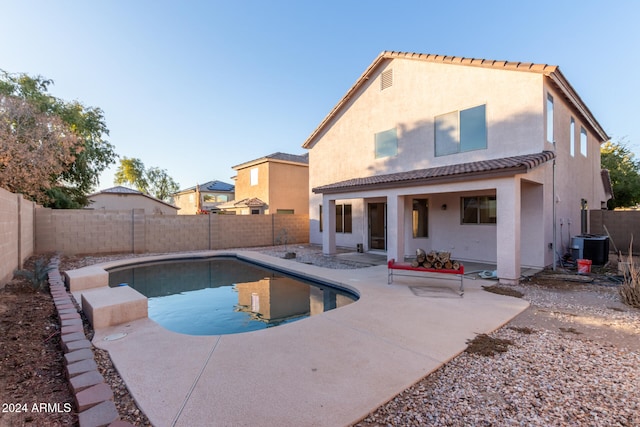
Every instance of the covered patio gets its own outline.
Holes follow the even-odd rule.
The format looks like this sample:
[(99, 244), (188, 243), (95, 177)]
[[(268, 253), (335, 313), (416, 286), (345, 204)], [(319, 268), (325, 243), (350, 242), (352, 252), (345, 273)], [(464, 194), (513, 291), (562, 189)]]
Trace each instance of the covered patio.
[[(378, 251), (386, 254), (387, 259), (400, 260), (415, 253), (416, 249), (450, 251), (453, 258), (463, 261), (496, 264), (497, 275), (501, 283), (510, 284), (518, 282), (524, 268), (543, 268), (550, 263), (553, 253), (551, 192), (545, 190), (551, 165), (547, 163), (555, 156), (550, 151), (537, 154), (458, 165), (353, 179), (314, 188), (312, 192), (322, 195), (322, 245), (324, 254), (335, 254), (337, 245), (356, 247), (361, 244), (364, 251)], [(347, 206), (351, 216), (350, 235), (343, 231)], [(420, 213), (415, 201), (424, 201), (427, 213)], [(421, 226), (425, 231), (421, 236), (416, 233)], [(537, 167), (545, 164), (550, 167)], [(420, 215), (425, 217), (423, 224)]]

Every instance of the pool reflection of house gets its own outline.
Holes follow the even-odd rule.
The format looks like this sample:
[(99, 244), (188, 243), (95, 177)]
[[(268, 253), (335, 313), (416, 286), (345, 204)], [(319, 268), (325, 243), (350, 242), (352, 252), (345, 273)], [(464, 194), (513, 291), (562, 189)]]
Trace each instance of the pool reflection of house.
[(243, 311), (251, 312), (257, 315), (264, 321), (268, 323), (278, 323), (288, 319), (306, 315), (313, 315), (349, 304), (353, 301), (348, 297), (337, 293), (332, 289), (310, 286), (295, 279), (284, 277), (267, 277), (257, 281), (235, 284), (238, 292), (238, 304)]

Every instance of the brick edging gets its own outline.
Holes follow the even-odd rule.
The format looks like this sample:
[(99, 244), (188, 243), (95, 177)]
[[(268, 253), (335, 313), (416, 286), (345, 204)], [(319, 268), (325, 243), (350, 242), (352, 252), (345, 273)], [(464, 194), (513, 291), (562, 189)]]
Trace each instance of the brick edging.
[(53, 256), (49, 262), (48, 279), (51, 293), (60, 321), (61, 346), (64, 353), (65, 372), (78, 412), (79, 427), (96, 427), (100, 426), (121, 427), (134, 427), (129, 423), (121, 420), (113, 399), (113, 392), (98, 369), (95, 360), (91, 342), (86, 338), (80, 311), (72, 295), (67, 290), (59, 270), (60, 264), (60, 256)]

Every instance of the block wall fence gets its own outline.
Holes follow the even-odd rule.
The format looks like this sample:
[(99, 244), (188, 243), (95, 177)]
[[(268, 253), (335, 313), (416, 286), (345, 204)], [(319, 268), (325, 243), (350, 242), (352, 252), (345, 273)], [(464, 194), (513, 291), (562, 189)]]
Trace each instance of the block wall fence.
[(144, 210), (138, 209), (126, 211), (56, 210), (38, 207), (35, 211), (35, 253), (58, 252), (66, 254), (150, 253), (156, 253), (264, 246), (283, 244), (285, 235), (288, 244), (308, 243), (309, 239), (309, 215), (145, 215)]
[[(0, 188), (0, 288), (10, 281), (15, 270), (23, 267), (24, 261), (35, 254), (53, 252), (68, 254), (153, 253), (222, 249), (278, 245), (283, 244), (285, 235), (288, 244), (309, 243), (309, 215), (179, 215), (173, 216), (145, 215), (143, 210), (116, 211), (88, 210), (54, 210), (41, 207), (23, 197)], [(640, 254), (640, 211), (614, 211), (594, 210), (589, 213), (590, 233), (606, 235), (606, 227), (616, 247), (626, 255), (633, 235), (633, 253)], [(614, 252), (614, 246), (610, 243), (610, 249)]]
[(34, 232), (34, 212), (36, 208), (36, 204), (32, 202), (25, 200), (22, 195), (12, 193), (0, 188), (0, 286), (9, 281), (13, 276), (14, 270), (22, 268), (24, 261), (30, 257), (34, 252), (35, 239)]
[[(606, 235), (608, 231), (615, 246), (619, 250), (626, 255), (628, 254), (632, 238), (633, 236), (633, 245), (632, 250), (635, 255), (640, 254), (640, 211), (619, 211), (600, 210), (596, 211), (590, 211), (590, 233), (596, 234)], [(614, 245), (610, 242), (609, 246), (611, 252), (615, 252)]]

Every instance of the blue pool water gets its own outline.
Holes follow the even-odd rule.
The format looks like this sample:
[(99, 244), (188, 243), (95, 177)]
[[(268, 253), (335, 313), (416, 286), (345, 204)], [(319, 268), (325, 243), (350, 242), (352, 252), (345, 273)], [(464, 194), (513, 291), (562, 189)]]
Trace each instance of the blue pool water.
[(270, 269), (230, 257), (172, 261), (126, 267), (109, 270), (109, 283), (111, 287), (127, 284), (148, 298), (149, 317), (171, 331), (193, 335), (213, 335), (239, 333), (263, 329), (292, 322), (352, 303), (358, 298), (350, 293), (330, 286), (292, 277)]

